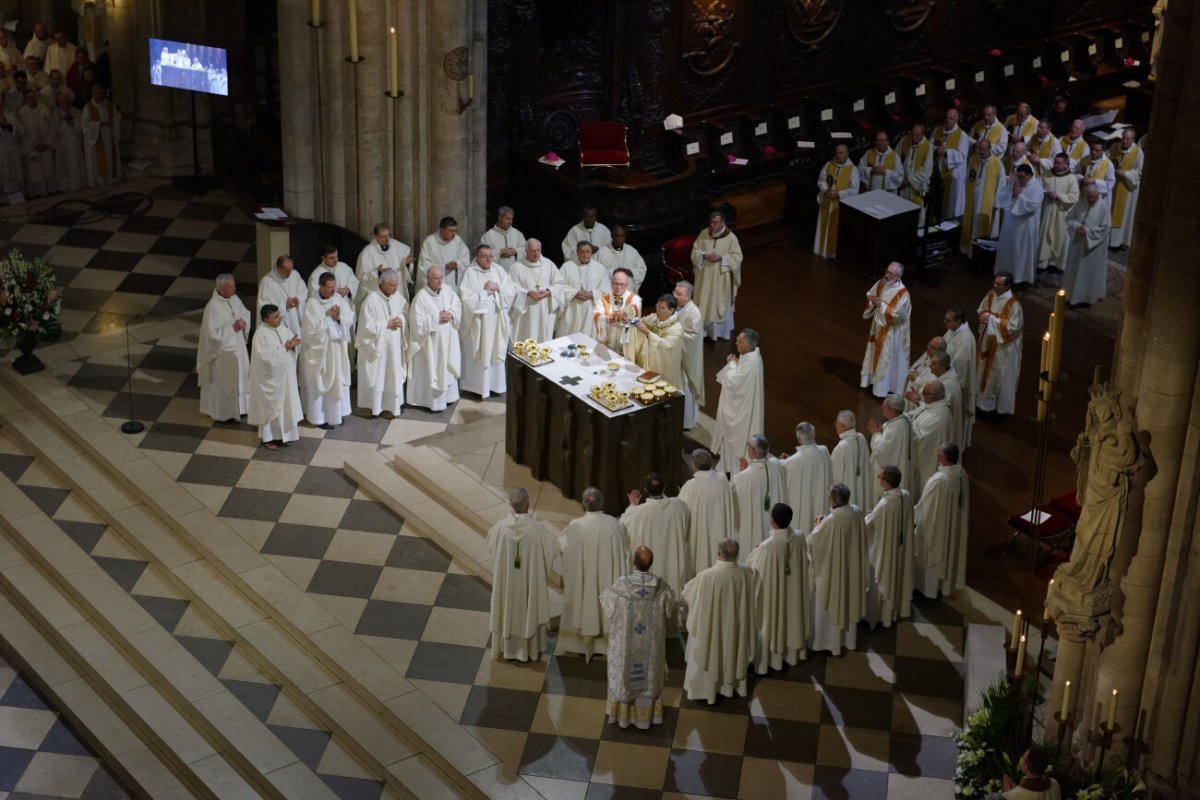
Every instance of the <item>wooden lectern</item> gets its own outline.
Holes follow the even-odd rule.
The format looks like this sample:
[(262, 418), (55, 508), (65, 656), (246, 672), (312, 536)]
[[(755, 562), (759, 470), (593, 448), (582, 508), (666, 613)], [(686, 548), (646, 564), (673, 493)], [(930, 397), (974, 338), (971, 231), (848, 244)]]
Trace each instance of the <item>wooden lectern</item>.
[(890, 261), (898, 261), (906, 267), (912, 267), (916, 256), (919, 210), (918, 205), (889, 192), (877, 190), (841, 199), (838, 228), (837, 261), (855, 271), (868, 276), (879, 276)]

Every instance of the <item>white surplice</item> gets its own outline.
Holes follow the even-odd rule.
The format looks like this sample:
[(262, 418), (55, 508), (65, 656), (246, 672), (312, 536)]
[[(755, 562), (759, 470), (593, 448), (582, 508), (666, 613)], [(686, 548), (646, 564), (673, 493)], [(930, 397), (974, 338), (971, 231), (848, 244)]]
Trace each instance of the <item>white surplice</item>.
[(665, 640), (668, 621), (677, 618), (676, 590), (657, 575), (647, 572), (635, 572), (621, 578), (601, 593), (600, 602), (609, 625), (609, 639), (607, 655), (608, 693), (606, 705), (607, 721), (623, 728), (632, 725), (643, 730), (663, 722), (662, 690), (668, 672), (665, 654)]
[(871, 321), (866, 348), (860, 374), (861, 388), (871, 387), (874, 395), (881, 398), (893, 393), (902, 395), (909, 364), (911, 297), (901, 281), (889, 284), (882, 278), (875, 282), (866, 295), (881, 298), (881, 304), (877, 306), (869, 302), (862, 314), (863, 318)]
[[(462, 238), (457, 234), (448, 242), (441, 238), (440, 231), (435, 231), (422, 242), (416, 264), (415, 283), (415, 291), (419, 292), (427, 283), (428, 270), (435, 265), (444, 269), (444, 286), (453, 290), (457, 290), (462, 277), (472, 261), (472, 254)], [(455, 270), (447, 270), (446, 265), (452, 262), (456, 264)]]
[[(313, 425), (340, 425), (352, 411), (350, 392), (352, 374), (349, 356), (349, 347), (354, 320), (353, 302), (335, 292), (328, 300), (316, 295), (309, 298), (305, 304), (302, 325), (303, 345), (300, 349), (300, 390), (306, 418)], [(329, 315), (334, 307), (340, 308), (340, 317), (336, 320)]]
[[(494, 265), (485, 270), (473, 261), (464, 271), (459, 287), (463, 310), (460, 335), (463, 350), (461, 364), (460, 388), (479, 394), (484, 400), (492, 394), (503, 394), (506, 390), (505, 361), (510, 335), (510, 315), (517, 288), (506, 270)], [(491, 281), (499, 287), (491, 295), (485, 287)]]
[(1040, 220), (1044, 191), (1040, 182), (1031, 179), (1017, 197), (1013, 197), (1013, 187), (1011, 183), (1002, 184), (997, 191), (994, 208), (1005, 210), (996, 252), (994, 272), (1007, 271), (1013, 275), (1014, 283), (1032, 283), (1035, 279), (1039, 247)]
[[(1083, 303), (1092, 304), (1105, 297), (1108, 268), (1108, 247), (1110, 240), (1111, 216), (1108, 202), (1101, 196), (1092, 205), (1085, 199), (1079, 202), (1066, 218), (1066, 226), (1069, 244), (1064, 265), (1065, 274), (1063, 284), (1069, 303)], [(1081, 227), (1085, 230), (1081, 235), (1078, 231)]]
[[(215, 289), (203, 312), (197, 349), (197, 379), (200, 389), (199, 410), (217, 421), (236, 420), (248, 410), (250, 361), (247, 347), (251, 322), (250, 312), (236, 295), (225, 299)], [(233, 329), (233, 324), (241, 319), (246, 325), (240, 332)]]
[(728, 474), (738, 470), (738, 459), (745, 453), (751, 435), (764, 433), (765, 408), (763, 366), (760, 350), (757, 348), (726, 364), (715, 377), (721, 386), (712, 438), (711, 451), (720, 458), (716, 468)]
[(865, 618), (872, 627), (881, 623), (890, 628), (897, 620), (911, 616), (911, 599), (914, 588), (914, 516), (912, 496), (906, 489), (898, 488), (884, 491), (872, 511), (866, 515), (869, 554), (871, 570)]
[(761, 594), (761, 610), (754, 663), (757, 674), (764, 675), (771, 669), (779, 670), (806, 658), (811, 628), (812, 606), (812, 586), (805, 534), (789, 529), (776, 529), (748, 555), (747, 564), (758, 575)]
[[(703, 316), (707, 335), (713, 339), (730, 339), (733, 334), (733, 320), (736, 296), (741, 283), (741, 272), (743, 256), (737, 236), (727, 226), (714, 237), (707, 227), (701, 231), (694, 242), (690, 257), (694, 272), (695, 293), (692, 301), (697, 303)], [(720, 261), (710, 261), (705, 256), (712, 252), (720, 256)]]
[(486, 539), (492, 558), (493, 576), (490, 616), (493, 657), (522, 661), (539, 661), (546, 645), (548, 625), (551, 619), (547, 583), (549, 576), (558, 566), (559, 544), (555, 537), (529, 514), (511, 514), (491, 527)]
[(688, 507), (688, 553), (685, 573), (693, 576), (713, 565), (716, 561), (717, 546), (722, 539), (728, 537), (733, 529), (733, 504), (731, 487), (727, 478), (719, 469), (707, 470), (697, 470), (681, 488), (678, 497)]
[(855, 429), (839, 434), (839, 440), (831, 454), (831, 483), (841, 483), (847, 486), (851, 492), (850, 502), (865, 505), (869, 502), (871, 494), (868, 487), (872, 478), (869, 474), (870, 468), (869, 446), (865, 437)]
[(865, 616), (869, 573), (869, 557), (865, 519), (858, 505), (848, 504), (831, 510), (807, 537), (808, 551), (812, 569), (814, 589), (814, 611), (811, 647), (814, 651), (828, 650), (834, 655), (840, 655), (843, 648), (853, 650), (857, 647), (857, 623)]
[(927, 597), (936, 598), (939, 592), (948, 595), (965, 586), (966, 563), (969, 523), (969, 485), (967, 476), (961, 465), (941, 466), (925, 485), (921, 498), (914, 508), (916, 538), (914, 550), (915, 562), (915, 588)]
[(296, 349), (286, 350), (285, 343), (294, 335), (281, 324), (275, 328), (263, 323), (253, 335), (250, 365), (250, 386), (247, 415), (248, 424), (258, 426), (262, 442), (281, 440), (285, 443), (299, 439), (298, 428), (303, 412), (298, 386)]
[[(537, 263), (530, 263), (525, 259), (518, 260), (509, 267), (509, 275), (515, 288), (511, 309), (511, 339), (515, 342), (532, 338), (537, 342), (545, 342), (554, 338), (554, 327), (557, 313), (565, 301), (567, 290), (560, 272), (551, 261), (543, 256)], [(531, 292), (549, 291), (550, 295), (536, 300), (527, 295)]]
[(824, 513), (828, 507), (828, 494), (831, 483), (832, 462), (829, 451), (823, 444), (798, 445), (795, 453), (783, 460), (786, 480), (786, 502), (793, 511), (792, 526), (803, 532), (811, 531), (816, 517)]
[[(561, 266), (560, 274), (563, 285), (563, 300), (558, 312), (558, 318), (555, 330), (555, 336), (560, 337), (576, 333), (593, 334), (593, 314), (596, 302), (601, 294), (609, 290), (610, 284), (603, 265), (593, 259), (586, 264), (580, 264), (570, 259)], [(576, 294), (584, 290), (592, 292), (592, 297), (583, 299), (576, 298)]]
[[(356, 336), (358, 383), (357, 400), (360, 407), (370, 409), (373, 417), (387, 410), (394, 416), (400, 416), (404, 400), (404, 384), (406, 377), (405, 352), (407, 348), (407, 303), (398, 288), (390, 297), (377, 290), (370, 292), (362, 302)], [(399, 327), (389, 329), (389, 321), (399, 319)]]
[[(458, 330), (463, 314), (461, 302), (456, 292), (444, 286), (437, 294), (426, 287), (417, 292), (409, 309), (409, 344), (407, 373), (409, 377), (407, 391), (408, 403), (441, 412), (459, 399), (458, 381), (461, 375), (461, 348)], [(451, 311), (451, 319), (445, 322), (438, 321), (442, 310)]]
[(562, 562), (563, 592), (563, 607), (556, 648), (556, 654), (577, 653), (588, 659), (594, 654), (604, 654), (607, 649), (608, 630), (607, 619), (600, 605), (600, 594), (628, 571), (630, 561), (625, 527), (620, 521), (600, 511), (588, 512), (568, 524), (559, 537)]
[(687, 664), (683, 687), (689, 700), (715, 703), (718, 695), (729, 697), (747, 695), (747, 673), (755, 655), (760, 613), (760, 590), (756, 572), (733, 562), (720, 561), (697, 575), (684, 588), (682, 594), (687, 607), (687, 623), (688, 639), (685, 653)]
[(749, 461), (746, 468), (732, 475), (730, 481), (733, 497), (733, 530), (729, 536), (738, 542), (740, 549), (740, 558), (743, 562), (752, 549), (770, 535), (770, 509), (777, 503), (786, 502), (787, 491), (786, 476), (782, 463), (774, 457)]

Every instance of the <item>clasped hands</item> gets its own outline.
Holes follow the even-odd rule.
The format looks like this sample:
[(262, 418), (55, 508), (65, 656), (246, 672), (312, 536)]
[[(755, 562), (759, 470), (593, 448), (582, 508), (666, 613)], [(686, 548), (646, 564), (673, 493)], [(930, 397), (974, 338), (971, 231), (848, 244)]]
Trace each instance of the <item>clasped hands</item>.
[(388, 320), (387, 327), (390, 330), (395, 330), (403, 327), (404, 323), (403, 318), (399, 317), (394, 317)]
[(444, 324), (449, 322), (453, 320), (453, 313), (448, 309), (444, 309), (439, 312), (438, 318), (439, 324)]
[(235, 332), (239, 332), (244, 330), (248, 327), (248, 323), (243, 319), (238, 319), (234, 322), (232, 327)]
[(340, 305), (335, 304), (326, 312), (328, 316), (336, 321), (340, 321), (341, 309)]
[(300, 345), (301, 341), (299, 336), (294, 336), (284, 343), (285, 349), (289, 350), (293, 350)]

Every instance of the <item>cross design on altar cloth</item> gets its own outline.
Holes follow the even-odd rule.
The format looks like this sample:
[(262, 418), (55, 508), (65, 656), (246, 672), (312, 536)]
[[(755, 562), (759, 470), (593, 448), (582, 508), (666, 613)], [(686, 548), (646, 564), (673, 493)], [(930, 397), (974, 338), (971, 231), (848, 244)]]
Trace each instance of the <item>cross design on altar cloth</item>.
[(565, 376), (560, 379), (560, 384), (566, 386), (573, 386), (577, 385), (581, 382), (582, 378), (577, 376)]

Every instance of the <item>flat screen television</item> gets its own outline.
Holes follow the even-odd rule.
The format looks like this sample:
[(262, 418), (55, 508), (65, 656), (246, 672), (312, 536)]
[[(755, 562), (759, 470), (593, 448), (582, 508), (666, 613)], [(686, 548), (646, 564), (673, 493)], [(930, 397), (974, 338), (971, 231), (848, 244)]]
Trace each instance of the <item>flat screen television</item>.
[(222, 48), (151, 38), (149, 42), (151, 70), (151, 81), (153, 85), (228, 96), (227, 51)]

